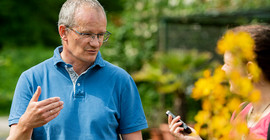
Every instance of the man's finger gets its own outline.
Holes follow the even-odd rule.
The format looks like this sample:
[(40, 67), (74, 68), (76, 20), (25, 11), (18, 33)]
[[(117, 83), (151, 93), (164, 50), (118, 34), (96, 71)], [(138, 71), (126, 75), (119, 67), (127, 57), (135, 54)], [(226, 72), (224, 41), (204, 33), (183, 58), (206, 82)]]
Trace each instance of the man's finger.
[(54, 102), (47, 105), (42, 108), (47, 111), (50, 110), (63, 106), (64, 102), (63, 104), (63, 101), (56, 101), (58, 102)]
[(59, 106), (59, 107), (52, 109), (44, 113), (46, 114), (43, 116), (48, 116), (48, 117), (53, 115), (59, 112), (63, 109), (63, 106)]
[(39, 101), (39, 106), (46, 106), (60, 101), (60, 97), (52, 97), (41, 101)]
[(30, 103), (31, 102), (37, 102), (41, 93), (41, 88), (42, 87), (38, 86), (36, 91), (31, 99)]
[(60, 111), (59, 111), (55, 113), (54, 114), (49, 116), (46, 120), (48, 122), (52, 120), (57, 117), (60, 113)]

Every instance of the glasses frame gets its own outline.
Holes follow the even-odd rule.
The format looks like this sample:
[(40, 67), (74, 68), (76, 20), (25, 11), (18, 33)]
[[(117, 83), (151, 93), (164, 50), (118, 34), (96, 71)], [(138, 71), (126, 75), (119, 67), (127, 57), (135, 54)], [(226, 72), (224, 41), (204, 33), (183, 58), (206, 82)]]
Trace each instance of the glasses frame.
[[(111, 34), (109, 31), (107, 31), (104, 33), (94, 34), (96, 33), (82, 33), (76, 30), (71, 28), (68, 26), (66, 26), (66, 28), (76, 33), (81, 36), (87, 36), (91, 37), (91, 41), (93, 41), (96, 37), (97, 35), (98, 42), (107, 42)], [(99, 39), (101, 35), (104, 35), (103, 40), (101, 40)]]

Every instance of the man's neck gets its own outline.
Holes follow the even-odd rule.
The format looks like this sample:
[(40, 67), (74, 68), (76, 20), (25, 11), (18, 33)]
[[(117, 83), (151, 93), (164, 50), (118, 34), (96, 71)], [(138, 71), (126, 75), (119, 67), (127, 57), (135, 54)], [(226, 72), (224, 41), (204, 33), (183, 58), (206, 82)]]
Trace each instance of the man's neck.
[(73, 63), (75, 64), (70, 64), (72, 65), (75, 72), (79, 75), (80, 75), (90, 67), (91, 65), (88, 66), (83, 64)]
[(74, 60), (70, 58), (66, 55), (64, 54), (66, 53), (61, 52), (60, 55), (62, 59), (65, 63), (70, 64), (72, 65), (75, 72), (79, 75), (80, 75), (89, 68), (92, 64), (88, 63), (82, 61)]

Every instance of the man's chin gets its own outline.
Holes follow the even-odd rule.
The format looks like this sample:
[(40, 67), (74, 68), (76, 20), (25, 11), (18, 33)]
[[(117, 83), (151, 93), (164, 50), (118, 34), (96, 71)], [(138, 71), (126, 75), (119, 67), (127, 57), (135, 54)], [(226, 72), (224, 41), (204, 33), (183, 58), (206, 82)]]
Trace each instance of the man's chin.
[(97, 58), (93, 56), (87, 59), (86, 60), (85, 62), (89, 63), (94, 64), (94, 63), (96, 59)]

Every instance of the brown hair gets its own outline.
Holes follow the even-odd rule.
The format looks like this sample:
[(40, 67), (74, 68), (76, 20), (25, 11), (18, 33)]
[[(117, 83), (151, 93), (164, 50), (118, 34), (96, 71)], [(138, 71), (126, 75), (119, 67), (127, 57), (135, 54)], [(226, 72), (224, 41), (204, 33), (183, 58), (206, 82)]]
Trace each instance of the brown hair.
[(261, 69), (266, 80), (270, 81), (270, 26), (264, 25), (245, 25), (243, 26), (239, 26), (232, 29), (230, 29), (234, 32), (238, 32), (242, 31), (250, 33), (251, 37), (253, 38), (255, 42), (254, 51), (256, 55), (256, 60), (258, 64), (258, 65)]

